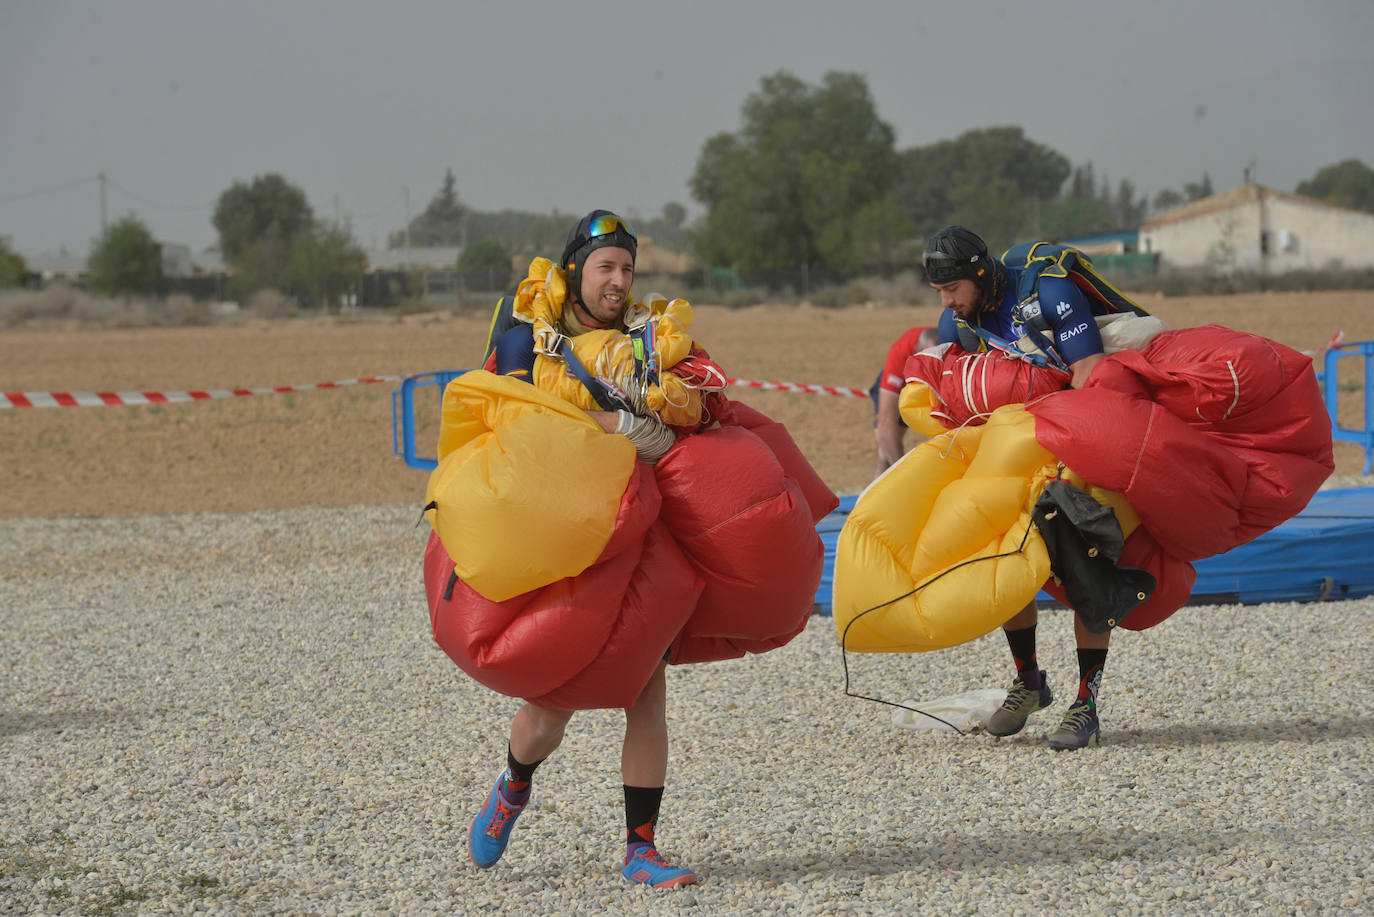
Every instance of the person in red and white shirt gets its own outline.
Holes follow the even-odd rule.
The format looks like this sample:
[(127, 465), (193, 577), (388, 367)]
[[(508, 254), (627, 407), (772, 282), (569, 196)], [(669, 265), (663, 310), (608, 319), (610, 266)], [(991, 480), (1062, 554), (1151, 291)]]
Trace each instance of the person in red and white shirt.
[(905, 384), (904, 366), (912, 354), (936, 344), (938, 336), (937, 327), (918, 327), (907, 329), (891, 346), (880, 374), (870, 391), (875, 403), (875, 416), (874, 433), (877, 449), (876, 478), (905, 454), (904, 435), (907, 429), (900, 416), (898, 407), (900, 391)]

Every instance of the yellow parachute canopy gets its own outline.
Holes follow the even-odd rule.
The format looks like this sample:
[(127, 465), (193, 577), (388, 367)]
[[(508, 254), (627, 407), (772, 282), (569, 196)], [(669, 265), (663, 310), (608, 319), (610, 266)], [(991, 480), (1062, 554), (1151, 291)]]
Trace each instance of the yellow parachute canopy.
[[(837, 547), (833, 602), (835, 624), (846, 649), (862, 652), (911, 652), (945, 648), (973, 640), (1003, 624), (1032, 601), (1051, 573), (1048, 552), (1030, 516), (1047, 480), (1061, 473), (1061, 464), (1034, 440), (1034, 417), (1020, 405), (1010, 405), (995, 412), (985, 425), (946, 431), (916, 447), (863, 492), (842, 529)], [(1063, 476), (1114, 509), (1126, 535), (1138, 525), (1138, 518), (1122, 496), (1086, 486), (1078, 476), (1064, 469)], [(907, 392), (928, 387), (910, 384), (902, 391), (903, 416), (920, 395)]]
[(500, 601), (582, 572), (599, 557), (613, 532), (622, 496), (636, 463), (636, 450), (626, 437), (607, 435), (583, 410), (524, 381), (477, 370), (453, 379), (444, 391), (437, 467), (430, 475), (426, 493), (427, 517), (452, 559), (458, 576), (489, 600)]

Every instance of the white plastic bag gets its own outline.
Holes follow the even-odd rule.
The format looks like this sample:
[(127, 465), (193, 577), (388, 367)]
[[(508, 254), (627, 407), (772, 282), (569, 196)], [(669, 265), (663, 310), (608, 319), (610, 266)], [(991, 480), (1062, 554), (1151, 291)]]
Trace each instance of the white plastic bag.
[(905, 708), (896, 708), (893, 713), (893, 724), (902, 728), (928, 731), (953, 732), (956, 728), (966, 733), (978, 733), (984, 730), (989, 719), (1006, 697), (1006, 689), (986, 688), (972, 690), (956, 695), (927, 701), (909, 700), (905, 702), (906, 706), (940, 717), (940, 721)]

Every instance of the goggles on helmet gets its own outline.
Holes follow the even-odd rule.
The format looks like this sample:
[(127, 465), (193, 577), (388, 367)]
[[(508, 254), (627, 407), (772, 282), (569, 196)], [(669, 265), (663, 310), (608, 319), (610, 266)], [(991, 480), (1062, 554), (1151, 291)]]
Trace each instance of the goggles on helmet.
[(636, 234), (628, 222), (613, 214), (603, 214), (593, 219), (589, 224), (587, 241), (605, 235), (611, 234), (621, 229), (632, 238), (637, 238)]
[(636, 254), (637, 240), (634, 231), (628, 222), (613, 213), (603, 212), (579, 222), (571, 233), (560, 260), (561, 267), (572, 269), (593, 249), (608, 246), (623, 247), (630, 251), (632, 256)]
[(923, 266), (929, 282), (938, 286), (966, 278), (975, 278), (978, 272), (977, 266), (981, 256), (976, 255), (966, 261), (937, 250), (929, 250), (922, 255)]

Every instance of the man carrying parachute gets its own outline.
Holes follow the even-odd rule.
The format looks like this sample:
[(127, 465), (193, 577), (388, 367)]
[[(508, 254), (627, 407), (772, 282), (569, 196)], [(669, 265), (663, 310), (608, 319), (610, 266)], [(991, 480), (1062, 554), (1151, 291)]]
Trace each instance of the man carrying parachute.
[(930, 437), (861, 494), (842, 531), (836, 559), (834, 610), (845, 647), (859, 651), (917, 651), (957, 645), (1003, 626), (1017, 674), (1004, 702), (987, 725), (994, 736), (1018, 733), (1032, 713), (1052, 703), (1052, 692), (1035, 656), (1036, 594), (1042, 587), (1074, 608), (1080, 679), (1077, 695), (1048, 743), (1055, 749), (1074, 749), (1098, 744), (1098, 691), (1112, 628), (1147, 629), (1186, 602), (1195, 576), (1191, 562), (1244, 544), (1299, 512), (1333, 469), (1330, 428), (1309, 358), (1272, 341), (1216, 326), (1170, 331), (1107, 284), (1079, 251), (1046, 243), (1018, 245), (995, 261), (978, 235), (953, 225), (933, 236), (923, 259), (928, 279), (942, 300), (941, 345), (910, 358), (900, 406), (908, 426)]
[(638, 241), (625, 219), (596, 209), (572, 228), (559, 265), (538, 257), (496, 321), (486, 368), (456, 378), (444, 392), (437, 464), (427, 487), (426, 514), (433, 528), (426, 553), (425, 578), (435, 640), (461, 669), (491, 689), (525, 700), (510, 729), (507, 763), (469, 830), (469, 853), (479, 868), (495, 866), (529, 797), (533, 771), (561, 743), (566, 725), (578, 709), (621, 707), (627, 713), (622, 762), (628, 844), (621, 874), (631, 883), (667, 888), (697, 882), (694, 872), (668, 864), (656, 851), (654, 832), (667, 774), (666, 665), (740, 657), (782, 646), (806, 627), (822, 571), (823, 548), (814, 525), (838, 503), (779, 424), (724, 396), (725, 374), (689, 334), (693, 311), (686, 301), (630, 297)]

